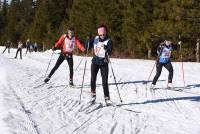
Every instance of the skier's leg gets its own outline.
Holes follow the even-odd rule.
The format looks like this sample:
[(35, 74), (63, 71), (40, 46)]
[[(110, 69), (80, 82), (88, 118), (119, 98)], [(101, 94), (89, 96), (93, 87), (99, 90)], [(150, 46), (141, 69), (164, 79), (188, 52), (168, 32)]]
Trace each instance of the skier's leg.
[(99, 66), (93, 63), (91, 65), (91, 102), (95, 102), (96, 98), (96, 81), (97, 75), (99, 68)]
[(28, 48), (29, 53), (31, 53), (30, 46)]
[(96, 81), (97, 75), (99, 68), (99, 66), (93, 63), (91, 65), (91, 91), (92, 93), (96, 93)]
[(168, 82), (168, 83), (172, 83), (173, 75), (173, 68), (171, 62), (168, 63), (163, 66), (169, 71)]
[(8, 47), (8, 53), (10, 53), (10, 47)]
[(19, 52), (20, 50), (20, 57), (22, 60), (22, 48), (20, 48)]
[(17, 58), (17, 57), (19, 50), (18, 48), (16, 54), (15, 58)]
[(52, 69), (49, 75), (47, 76), (50, 78), (58, 68), (64, 60), (65, 58), (61, 53), (55, 65)]
[(72, 85), (73, 85), (73, 57), (71, 56), (66, 58), (69, 66), (70, 74), (69, 76), (70, 78), (69, 84)]
[(2, 54), (6, 51), (7, 47), (6, 47), (3, 52)]
[(105, 100), (106, 99), (110, 100), (109, 90), (108, 85), (108, 70), (109, 72), (108, 64), (105, 65), (101, 66), (100, 65), (100, 69), (102, 78), (102, 81), (104, 93)]
[(162, 66), (163, 66), (161, 63), (157, 62), (156, 65), (156, 74), (153, 80), (152, 84), (155, 85), (156, 85), (156, 83), (158, 79), (160, 76), (162, 70)]

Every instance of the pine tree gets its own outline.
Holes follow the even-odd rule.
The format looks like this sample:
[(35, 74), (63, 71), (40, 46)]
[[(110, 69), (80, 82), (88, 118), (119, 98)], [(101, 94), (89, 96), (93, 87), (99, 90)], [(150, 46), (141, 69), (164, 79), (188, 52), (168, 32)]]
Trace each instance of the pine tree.
[(2, 5), (0, 7), (0, 41), (2, 45), (3, 43), (4, 41), (5, 43), (6, 38), (5, 29), (7, 24), (7, 20), (8, 6), (7, 0), (5, 0), (1, 3)]
[(30, 35), (28, 35), (29, 33), (28, 32), (30, 28), (30, 25), (33, 21), (34, 16), (35, 12), (34, 1), (32, 0), (22, 0), (21, 3), (21, 14), (22, 14), (21, 18), (21, 22), (20, 22), (23, 26), (21, 30), (22, 32), (21, 38), (23, 38), (25, 40), (30, 37), (27, 37)]
[(29, 31), (29, 33), (31, 37), (33, 40), (38, 42), (41, 44), (45, 43), (47, 47), (50, 48), (55, 42), (62, 32), (62, 31), (60, 28), (63, 21), (66, 17), (66, 9), (68, 5), (68, 1), (64, 0), (60, 0), (59, 2), (52, 0), (38, 0), (36, 4), (37, 10), (35, 14), (34, 20)]
[(130, 1), (128, 0), (124, 3), (126, 3), (124, 6), (125, 8), (123, 13), (124, 17), (122, 32), (123, 33), (122, 36), (123, 40), (122, 47), (123, 45), (122, 51), (123, 49), (125, 53), (128, 53), (134, 57), (137, 57), (138, 55), (142, 56), (141, 55), (145, 49), (146, 43), (148, 43), (148, 39), (150, 38), (150, 29), (149, 29), (151, 22), (150, 13), (148, 12), (152, 12), (151, 9), (153, 7), (147, 7), (146, 8), (147, 4), (151, 4), (150, 1), (143, 0), (139, 1)]
[(6, 33), (8, 37), (8, 38), (12, 39), (10, 40), (15, 42), (20, 39), (21, 33), (22, 35), (21, 29), (21, 25), (20, 27), (19, 23), (21, 20), (21, 15), (20, 0), (12, 0), (10, 6), (8, 16), (8, 21), (6, 29)]
[(94, 1), (92, 0), (78, 0), (74, 1), (72, 8), (69, 15), (69, 23), (68, 21), (67, 26), (71, 26), (75, 28), (76, 34), (81, 40), (85, 40), (86, 39), (86, 35), (90, 32), (94, 34), (96, 34), (96, 31), (94, 31), (96, 28), (96, 21), (95, 14)]

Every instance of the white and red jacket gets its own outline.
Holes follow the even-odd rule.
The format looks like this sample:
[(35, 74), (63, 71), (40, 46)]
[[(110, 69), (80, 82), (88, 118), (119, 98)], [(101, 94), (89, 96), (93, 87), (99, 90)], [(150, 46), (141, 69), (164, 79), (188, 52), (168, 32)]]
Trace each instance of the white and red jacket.
[(63, 34), (59, 39), (54, 46), (55, 48), (59, 48), (61, 49), (61, 53), (64, 54), (72, 54), (75, 47), (76, 45), (83, 53), (85, 50), (85, 49), (78, 39), (76, 37), (72, 37), (71, 39), (65, 34)]

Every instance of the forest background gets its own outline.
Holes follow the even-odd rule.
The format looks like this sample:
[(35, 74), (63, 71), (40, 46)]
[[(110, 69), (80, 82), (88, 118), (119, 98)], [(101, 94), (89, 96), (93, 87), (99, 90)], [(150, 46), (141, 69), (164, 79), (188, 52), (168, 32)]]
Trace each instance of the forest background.
[[(84, 43), (89, 32), (94, 38), (96, 35), (96, 29), (98, 25), (105, 24), (108, 28), (109, 36), (113, 41), (114, 48), (112, 56), (120, 58), (135, 58), (152, 59), (156, 58), (156, 49), (159, 44), (169, 37), (172, 40), (175, 51), (173, 51), (173, 61), (180, 61), (182, 56), (184, 61), (195, 61), (199, 62), (199, 49), (200, 27), (200, 0), (13, 0), (9, 1), (5, 0), (1, 0), (0, 9), (0, 45), (4, 45), (7, 40), (11, 40), (16, 48), (18, 40), (22, 40), (24, 44), (29, 37), (32, 43), (37, 42), (41, 50), (45, 50), (51, 48), (62, 34), (67, 32), (67, 28), (72, 26), (75, 28), (76, 36)], [(180, 40), (182, 42), (181, 46), (177, 44)], [(75, 53), (80, 54), (77, 49)]]

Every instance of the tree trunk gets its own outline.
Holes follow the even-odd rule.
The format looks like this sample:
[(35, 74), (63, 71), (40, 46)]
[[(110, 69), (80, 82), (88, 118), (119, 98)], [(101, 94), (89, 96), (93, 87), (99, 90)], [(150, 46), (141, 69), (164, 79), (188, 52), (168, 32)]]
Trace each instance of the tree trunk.
[(196, 46), (196, 62), (199, 62), (199, 49), (200, 45), (198, 40)]
[(45, 45), (43, 41), (43, 53), (45, 50)]
[(148, 59), (152, 58), (151, 57), (151, 49), (148, 49)]

